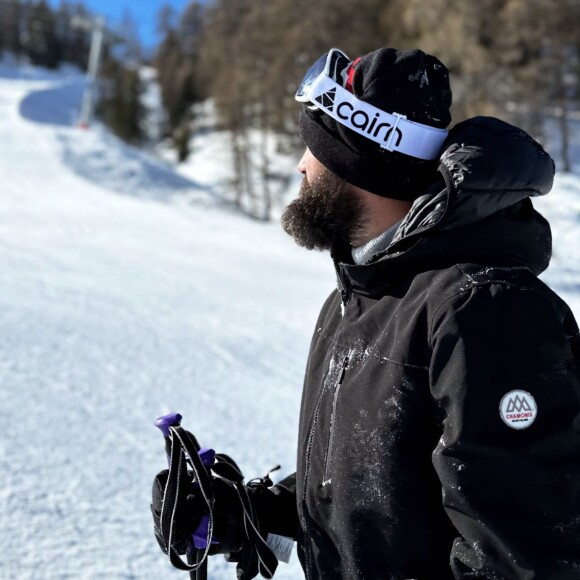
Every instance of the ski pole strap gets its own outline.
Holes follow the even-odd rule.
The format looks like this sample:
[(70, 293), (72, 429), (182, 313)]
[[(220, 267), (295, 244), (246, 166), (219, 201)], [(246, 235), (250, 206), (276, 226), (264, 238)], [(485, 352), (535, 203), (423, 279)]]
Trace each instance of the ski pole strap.
[(246, 487), (243, 482), (243, 475), (235, 462), (230, 457), (225, 454), (216, 454), (216, 461), (212, 468), (213, 472), (219, 477), (233, 486), (237, 493), (242, 509), (244, 517), (243, 523), (247, 539), (255, 552), (258, 560), (258, 566), (260, 574), (265, 578), (272, 578), (278, 565), (278, 560), (271, 549), (263, 538), (259, 530), (257, 517), (255, 513)]
[[(214, 520), (213, 508), (214, 500), (213, 488), (210, 476), (199, 455), (200, 446), (194, 436), (179, 426), (170, 426), (168, 430), (170, 442), (169, 471), (164, 491), (161, 509), (160, 524), (160, 533), (167, 548), (167, 552), (173, 566), (179, 569), (187, 571), (194, 571), (200, 568), (205, 561), (212, 543)], [(188, 489), (184, 484), (192, 478), (188, 468), (188, 464), (191, 468), (194, 482), (198, 484), (201, 495), (206, 505), (208, 513), (208, 519), (206, 545), (201, 555), (197, 556), (195, 564), (190, 564), (184, 561), (173, 546), (174, 526), (176, 510), (185, 503), (184, 489)]]
[(247, 488), (241, 484), (235, 484), (235, 488), (238, 493), (239, 498), (243, 507), (244, 515), (244, 525), (247, 537), (256, 553), (258, 560), (259, 572), (265, 578), (272, 578), (278, 565), (278, 560), (270, 548), (262, 537), (255, 523), (251, 502), (248, 495)]
[[(163, 495), (160, 520), (160, 534), (167, 548), (167, 552), (172, 565), (181, 570), (193, 572), (199, 570), (205, 563), (212, 543), (217, 543), (213, 536), (214, 530), (214, 519), (215, 499), (212, 478), (220, 478), (234, 488), (240, 502), (247, 545), (255, 552), (260, 574), (266, 578), (272, 578), (277, 567), (278, 560), (261, 535), (258, 521), (245, 485), (243, 475), (237, 464), (227, 454), (216, 454), (211, 464), (205, 464), (200, 455), (200, 447), (195, 437), (180, 426), (170, 426), (167, 433), (170, 441), (169, 458), (169, 471)], [(196, 482), (207, 509), (207, 522), (196, 531), (197, 546), (204, 544), (203, 548), (197, 550), (195, 564), (185, 562), (173, 547), (175, 513), (185, 504), (188, 485)], [(205, 543), (199, 542), (199, 531), (206, 527)]]

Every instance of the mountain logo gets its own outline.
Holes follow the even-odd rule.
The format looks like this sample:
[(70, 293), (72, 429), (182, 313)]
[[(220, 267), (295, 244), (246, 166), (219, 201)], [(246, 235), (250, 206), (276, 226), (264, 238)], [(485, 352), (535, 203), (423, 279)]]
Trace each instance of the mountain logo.
[(532, 411), (531, 407), (528, 401), (525, 397), (521, 397), (518, 395), (516, 395), (515, 398), (510, 398), (508, 402), (507, 412), (509, 413), (525, 411)]
[(327, 92), (322, 94), (315, 98), (315, 101), (319, 102), (322, 106), (332, 112), (334, 109), (334, 104), (336, 96), (336, 89), (334, 88)]
[(535, 421), (537, 414), (537, 407), (535, 399), (529, 392), (521, 390), (512, 390), (503, 396), (500, 403), (500, 415), (505, 424), (511, 428), (519, 430), (527, 428)]

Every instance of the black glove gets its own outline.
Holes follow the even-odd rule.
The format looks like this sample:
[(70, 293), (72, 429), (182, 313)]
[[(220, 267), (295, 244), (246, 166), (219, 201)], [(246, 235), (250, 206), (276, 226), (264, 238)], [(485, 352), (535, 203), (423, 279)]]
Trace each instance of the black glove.
[(266, 478), (253, 480), (248, 483), (247, 488), (251, 498), (252, 504), (260, 522), (260, 529), (266, 534), (271, 533), (287, 537), (296, 540), (298, 536), (299, 524), (296, 501), (296, 476), (294, 472), (274, 486), (267, 476)]
[[(173, 537), (173, 546), (177, 553), (182, 555), (186, 553), (187, 548), (191, 540), (192, 533), (196, 530), (200, 523), (202, 517), (187, 509), (177, 510), (173, 521), (174, 530)], [(163, 552), (168, 554), (168, 548), (161, 534), (161, 511), (165, 486), (167, 481), (169, 470), (163, 470), (156, 475), (153, 482), (151, 508), (154, 524), (154, 530), (155, 536)], [(181, 492), (180, 490), (181, 497), (187, 497), (189, 491), (186, 487), (187, 483), (183, 482)]]
[[(266, 540), (269, 532), (295, 539), (297, 534), (298, 520), (295, 498), (295, 492), (284, 485), (291, 479), (296, 480), (294, 475), (277, 486), (273, 486), (269, 476), (250, 481), (245, 488), (261, 537)], [(237, 562), (237, 580), (248, 580), (254, 578), (261, 572), (264, 577), (268, 578), (272, 576), (264, 573), (264, 568), (265, 561), (260, 562), (257, 552), (251, 538), (242, 534), (243, 542), (239, 548), (226, 554), (225, 557), (228, 562)], [(277, 565), (276, 560), (272, 569), (273, 574)]]
[[(243, 474), (233, 459), (224, 454), (217, 454), (211, 449), (202, 450), (194, 436), (179, 425), (172, 425), (166, 440), (170, 470), (159, 473), (154, 480), (151, 507), (154, 521), (155, 533), (161, 548), (169, 557), (172, 564), (182, 570), (200, 570), (209, 554), (224, 553), (229, 561), (238, 561), (237, 574), (240, 580), (249, 580), (259, 573), (266, 578), (272, 578), (279, 562), (266, 542), (267, 530), (262, 528), (258, 497), (263, 497), (272, 485), (269, 476), (251, 481), (245, 486)], [(208, 544), (193, 556), (193, 537), (205, 515), (208, 519), (208, 527), (204, 534)], [(182, 553), (187, 553), (188, 564), (181, 557)]]
[[(226, 554), (240, 549), (244, 540), (245, 534), (243, 522), (243, 510), (236, 491), (233, 487), (218, 478), (213, 478), (213, 484), (215, 497), (214, 520), (214, 536), (217, 543), (212, 545), (209, 552), (212, 555), (220, 553)], [(189, 482), (184, 482), (181, 493), (186, 499), (180, 508), (176, 510), (173, 522), (173, 546), (180, 555), (185, 554), (195, 532), (198, 528), (203, 517), (208, 515), (208, 509), (197, 487)], [(169, 552), (160, 532), (160, 524), (161, 510), (165, 487), (168, 475), (168, 470), (163, 470), (155, 476), (153, 483), (151, 509), (153, 517), (155, 535), (160, 546), (164, 553)]]
[[(248, 580), (257, 576), (260, 570), (260, 565), (255, 543), (255, 533), (249, 533), (247, 527), (253, 526), (244, 515), (244, 507), (250, 515), (256, 532), (263, 538), (267, 537), (268, 530), (262, 525), (262, 521), (272, 517), (272, 513), (265, 514), (266, 511), (271, 512), (273, 505), (269, 499), (276, 496), (267, 486), (272, 484), (269, 478), (253, 480), (247, 485), (237, 489), (230, 481), (217, 477), (212, 477), (212, 482), (214, 497), (213, 515), (214, 519), (214, 539), (218, 542), (210, 546), (209, 555), (224, 554), (227, 561), (238, 563), (237, 571), (239, 580)], [(177, 553), (182, 555), (186, 553), (191, 542), (193, 534), (198, 528), (203, 517), (209, 515), (208, 507), (197, 485), (191, 482), (191, 478), (184, 478), (180, 484), (179, 497), (185, 498), (175, 511), (173, 522), (172, 544)], [(168, 470), (162, 470), (155, 478), (153, 484), (151, 510), (153, 515), (155, 535), (160, 546), (164, 553), (169, 553), (160, 530), (160, 519)], [(270, 568), (275, 569), (275, 563), (270, 561)]]

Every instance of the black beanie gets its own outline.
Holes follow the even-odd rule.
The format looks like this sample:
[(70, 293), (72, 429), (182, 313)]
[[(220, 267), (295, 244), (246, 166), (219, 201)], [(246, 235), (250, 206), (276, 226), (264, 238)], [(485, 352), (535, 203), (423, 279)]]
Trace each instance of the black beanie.
[[(423, 189), (435, 179), (438, 160), (428, 161), (384, 149), (374, 142), (344, 126), (319, 109), (314, 111), (307, 109), (307, 102), (302, 110), (300, 118), (300, 132), (306, 144), (314, 156), (328, 169), (351, 184), (381, 196), (411, 201), (420, 195)], [(354, 66), (354, 76), (352, 80), (352, 91), (356, 97), (388, 113), (399, 113), (406, 116), (409, 120), (439, 128), (446, 128), (451, 122), (450, 109), (452, 97), (447, 69), (438, 59), (419, 50), (403, 51), (391, 48), (382, 48), (360, 58)]]

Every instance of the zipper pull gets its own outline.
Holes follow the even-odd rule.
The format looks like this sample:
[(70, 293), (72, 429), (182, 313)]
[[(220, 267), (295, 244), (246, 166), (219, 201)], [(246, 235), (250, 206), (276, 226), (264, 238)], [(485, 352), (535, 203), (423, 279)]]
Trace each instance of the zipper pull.
[(346, 306), (350, 300), (352, 296), (352, 289), (349, 281), (342, 268), (340, 263), (335, 259), (334, 262), (335, 270), (337, 278), (337, 288), (341, 295), (341, 301), (342, 305), (341, 310), (342, 315), (344, 315), (344, 311)]
[(350, 361), (350, 357), (346, 356), (343, 362), (341, 373), (338, 383), (339, 385), (341, 384), (343, 380)]
[(341, 313), (344, 317), (345, 309), (352, 296), (352, 291), (348, 279), (344, 275), (342, 271), (339, 271), (339, 278), (338, 276), (339, 284), (339, 288), (341, 295)]

